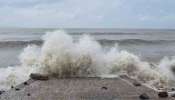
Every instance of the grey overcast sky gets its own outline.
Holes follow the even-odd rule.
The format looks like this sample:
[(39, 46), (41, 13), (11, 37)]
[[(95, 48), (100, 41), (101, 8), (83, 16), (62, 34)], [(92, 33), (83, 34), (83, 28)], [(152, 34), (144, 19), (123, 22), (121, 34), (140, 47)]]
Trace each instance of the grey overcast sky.
[(59, 27), (71, 28), (75, 27), (80, 28), (175, 28), (175, 0), (0, 0), (0, 27), (46, 27), (50, 28)]

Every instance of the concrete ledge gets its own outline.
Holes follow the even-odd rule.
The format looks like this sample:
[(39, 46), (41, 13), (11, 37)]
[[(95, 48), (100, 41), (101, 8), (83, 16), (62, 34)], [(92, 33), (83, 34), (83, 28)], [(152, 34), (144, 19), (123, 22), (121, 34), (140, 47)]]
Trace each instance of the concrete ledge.
[(146, 93), (149, 98), (149, 100), (175, 100), (175, 99), (170, 97), (166, 98), (159, 98), (156, 91), (147, 87), (143, 85), (139, 86), (135, 86), (131, 83), (134, 81), (130, 79), (125, 77), (119, 78), (121, 77), (115, 78), (80, 78), (76, 77), (78, 78), (69, 78), (63, 79), (49, 78), (51, 79), (45, 81), (33, 80), (31, 79), (22, 84), (21, 84), (14, 88), (4, 93), (0, 96), (0, 100), (141, 100), (140, 95)]

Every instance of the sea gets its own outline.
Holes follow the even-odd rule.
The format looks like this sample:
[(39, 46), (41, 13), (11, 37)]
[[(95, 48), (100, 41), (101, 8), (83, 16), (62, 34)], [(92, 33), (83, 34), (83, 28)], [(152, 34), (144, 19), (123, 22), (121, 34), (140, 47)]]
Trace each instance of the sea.
[[(158, 62), (164, 57), (168, 57), (175, 56), (175, 30), (171, 29), (61, 29), (64, 30), (73, 37), (76, 38), (84, 34), (87, 34), (91, 36), (101, 44), (105, 47), (109, 47), (114, 45), (117, 43), (119, 47), (119, 49), (124, 50), (126, 50), (137, 55), (142, 59), (146, 61), (157, 63)], [(5, 67), (14, 65), (19, 64), (19, 60), (18, 57), (19, 55), (27, 45), (31, 44), (35, 44), (39, 45), (42, 44), (42, 37), (46, 32), (50, 31), (59, 30), (59, 29), (49, 29), (25, 28), (1, 28), (0, 31), (0, 67)]]
[(50, 75), (57, 75), (57, 77), (70, 77), (74, 75), (83, 76), (90, 75), (99, 76), (103, 75), (104, 76), (126, 74), (154, 88), (167, 87), (171, 86), (175, 86), (174, 78), (175, 68), (175, 29), (124, 29), (110, 28), (106, 29), (98, 28), (55, 28), (0, 28), (0, 89), (5, 90), (22, 82), (26, 81), (31, 73), (42, 73)]

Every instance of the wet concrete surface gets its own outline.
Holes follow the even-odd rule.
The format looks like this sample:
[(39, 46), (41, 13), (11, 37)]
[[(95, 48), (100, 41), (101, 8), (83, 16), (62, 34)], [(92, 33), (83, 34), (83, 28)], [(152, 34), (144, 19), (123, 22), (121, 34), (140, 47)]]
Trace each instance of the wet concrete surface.
[(63, 79), (51, 78), (48, 80), (43, 81), (39, 80), (33, 80), (31, 79), (4, 93), (0, 95), (0, 100), (175, 100), (175, 99), (171, 97), (165, 98), (159, 98), (156, 91), (147, 87), (143, 85), (140, 85), (136, 86), (132, 83), (135, 81), (126, 77), (110, 78), (94, 78), (90, 77), (92, 78), (67, 78)]

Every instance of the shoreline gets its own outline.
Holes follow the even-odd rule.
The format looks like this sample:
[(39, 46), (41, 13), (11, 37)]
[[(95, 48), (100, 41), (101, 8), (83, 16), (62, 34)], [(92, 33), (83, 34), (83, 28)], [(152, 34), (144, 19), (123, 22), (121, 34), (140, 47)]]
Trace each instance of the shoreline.
[(54, 78), (52, 77), (47, 80), (39, 80), (29, 79), (28, 81), (24, 82), (0, 95), (0, 100), (83, 100), (133, 100), (142, 100), (141, 98), (146, 96), (150, 99), (155, 100), (175, 100), (175, 98), (170, 97), (162, 98), (158, 97), (158, 92), (144, 85), (139, 83), (134, 83), (137, 81), (126, 76), (119, 76), (121, 77), (111, 78), (90, 77), (85, 78), (85, 77), (62, 78)]

